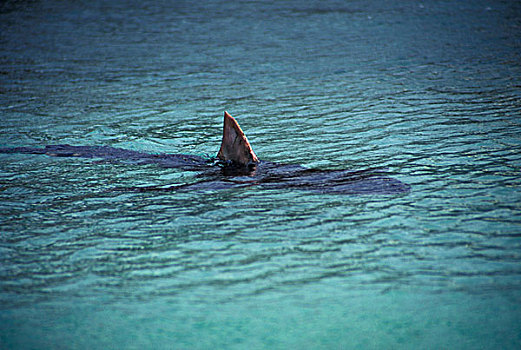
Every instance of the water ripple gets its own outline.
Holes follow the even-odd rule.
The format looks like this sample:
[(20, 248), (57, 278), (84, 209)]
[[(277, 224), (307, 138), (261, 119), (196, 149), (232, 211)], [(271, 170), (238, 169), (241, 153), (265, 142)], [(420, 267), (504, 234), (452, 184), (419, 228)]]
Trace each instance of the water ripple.
[[(271, 11), (252, 11), (255, 2), (241, 6), (208, 4), (188, 7), (176, 3), (170, 11), (148, 3), (139, 19), (130, 7), (101, 14), (78, 3), (50, 10), (54, 4), (12, 5), (27, 7), (27, 11), (1, 12), (2, 53), (0, 60), (2, 107), (1, 145), (41, 145), (50, 143), (103, 144), (151, 152), (174, 152), (215, 155), (220, 141), (222, 110), (228, 109), (239, 119), (259, 157), (270, 161), (333, 169), (385, 168), (392, 176), (412, 185), (411, 193), (401, 196), (336, 196), (289, 190), (260, 190), (254, 187), (205, 193), (120, 193), (111, 189), (128, 186), (167, 186), (195, 181), (195, 174), (176, 170), (40, 156), (0, 155), (0, 302), (4, 305), (76, 297), (100, 297), (149, 300), (157, 296), (195, 298), (210, 294), (216, 302), (331, 283), (344, 289), (375, 288), (385, 291), (418, 285), (433, 290), (484, 291), (519, 288), (521, 277), (516, 262), (520, 258), (521, 198), (521, 94), (518, 40), (505, 34), (506, 27), (516, 30), (512, 19), (506, 20), (501, 6), (476, 28), (470, 19), (446, 22), (428, 21), (422, 14), (457, 14), (439, 4), (421, 7), (409, 4), (368, 6), (361, 3), (334, 5), (256, 4)], [(473, 19), (484, 15), (461, 4)], [(270, 20), (269, 27), (251, 19), (259, 17)], [(435, 32), (430, 41), (419, 33)], [(36, 8), (50, 15), (37, 17)]]

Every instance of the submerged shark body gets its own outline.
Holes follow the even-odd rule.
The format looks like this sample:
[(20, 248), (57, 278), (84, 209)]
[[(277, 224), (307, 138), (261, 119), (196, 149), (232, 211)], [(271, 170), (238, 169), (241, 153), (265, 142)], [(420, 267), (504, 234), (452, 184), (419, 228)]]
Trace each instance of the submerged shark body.
[(58, 157), (78, 157), (100, 159), (107, 161), (122, 162), (127, 162), (135, 164), (156, 164), (163, 167), (172, 168), (178, 168), (189, 171), (198, 171), (200, 180), (193, 183), (170, 186), (158, 186), (136, 187), (127, 190), (148, 191), (200, 191), (224, 189), (237, 187), (256, 186), (269, 189), (278, 189), (293, 188), (325, 193), (352, 194), (396, 194), (410, 191), (410, 186), (388, 176), (382, 170), (370, 169), (358, 171), (309, 169), (298, 165), (288, 165), (259, 160), (253, 151), (250, 144), (236, 120), (225, 111), (223, 136), (221, 147), (216, 158), (206, 158), (198, 156), (181, 154), (152, 154), (107, 146), (87, 146), (51, 145), (44, 148), (26, 147), (0, 148), (0, 153), (18, 153), (41, 154)]

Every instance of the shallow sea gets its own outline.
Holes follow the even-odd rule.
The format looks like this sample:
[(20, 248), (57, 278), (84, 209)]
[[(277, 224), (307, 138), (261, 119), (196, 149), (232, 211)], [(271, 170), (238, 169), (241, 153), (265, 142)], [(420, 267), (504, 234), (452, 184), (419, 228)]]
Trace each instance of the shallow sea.
[(411, 185), (411, 192), (393, 195), (343, 195), (251, 187), (199, 192), (129, 192), (113, 190), (127, 186), (163, 186), (197, 182), (197, 173), (154, 166), (21, 154), (0, 154), (0, 348), (5, 349), (209, 349), (435, 349), (517, 349), (521, 347), (521, 5), (518, 1), (74, 1), (3, 1), (0, 7), (0, 147), (58, 144), (115, 146), (139, 151), (215, 155), (219, 147), (224, 109), (237, 118), (260, 159), (324, 169), (386, 168), (392, 177)]

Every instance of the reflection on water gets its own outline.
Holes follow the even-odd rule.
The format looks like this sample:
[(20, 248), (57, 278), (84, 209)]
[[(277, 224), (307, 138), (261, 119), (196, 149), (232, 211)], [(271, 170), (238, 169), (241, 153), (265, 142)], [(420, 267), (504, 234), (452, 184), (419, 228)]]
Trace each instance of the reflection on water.
[(251, 187), (191, 192), (126, 192), (113, 189), (144, 186), (168, 186), (198, 182), (198, 173), (155, 166), (99, 162), (95, 160), (20, 154), (0, 154), (0, 341), (9, 348), (52, 347), (157, 347), (206, 348), (210, 346), (248, 348), (412, 347), (513, 348), (519, 347), (521, 270), (518, 263), (521, 257), (521, 160), (520, 7), (516, 2), (406, 3), (342, 2), (228, 3), (213, 1), (195, 5), (183, 2), (10, 2), (0, 5), (0, 108), (1, 112), (0, 146), (41, 146), (49, 144), (106, 145), (137, 151), (215, 155), (219, 145), (224, 109), (236, 116), (261, 160), (325, 169), (384, 169), (394, 178), (411, 185), (411, 192), (395, 195), (336, 195), (281, 188)]

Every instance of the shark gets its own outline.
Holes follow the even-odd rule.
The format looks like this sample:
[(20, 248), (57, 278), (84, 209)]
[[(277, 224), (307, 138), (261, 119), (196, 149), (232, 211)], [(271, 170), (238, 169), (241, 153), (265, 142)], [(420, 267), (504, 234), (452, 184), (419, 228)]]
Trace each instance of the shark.
[(119, 188), (119, 190), (138, 191), (212, 191), (253, 186), (265, 189), (281, 190), (296, 189), (328, 194), (357, 195), (395, 195), (410, 192), (411, 186), (392, 177), (384, 170), (377, 168), (372, 168), (361, 170), (340, 170), (308, 168), (297, 164), (282, 164), (259, 159), (253, 150), (251, 144), (235, 118), (225, 111), (221, 145), (216, 157), (204, 157), (196, 155), (178, 154), (155, 154), (108, 146), (76, 146), (67, 144), (49, 145), (42, 147), (20, 147), (0, 148), (0, 153), (15, 153), (38, 154), (56, 157), (80, 157), (112, 162), (122, 162), (134, 164), (155, 164), (160, 167), (173, 168), (198, 172), (193, 183), (153, 186), (140, 186), (129, 188)]

